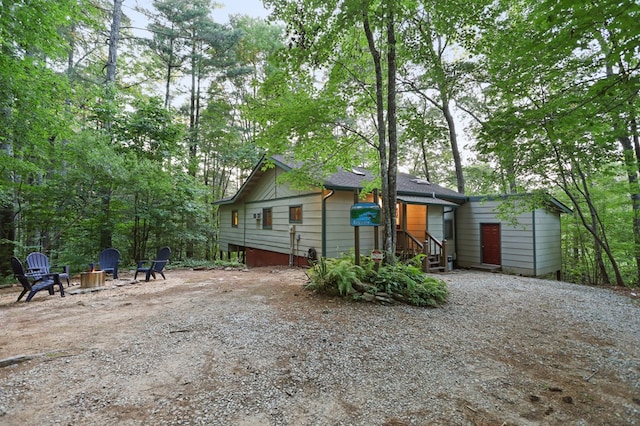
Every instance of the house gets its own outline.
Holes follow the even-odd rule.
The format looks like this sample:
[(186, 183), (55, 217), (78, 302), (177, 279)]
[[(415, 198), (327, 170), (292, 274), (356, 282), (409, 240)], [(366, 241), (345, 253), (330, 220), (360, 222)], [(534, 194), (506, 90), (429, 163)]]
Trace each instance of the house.
[[(260, 161), (235, 195), (218, 201), (220, 223), (219, 244), (221, 252), (238, 252), (249, 266), (286, 265), (295, 266), (308, 265), (308, 256), (337, 257), (359, 248), (359, 254), (370, 255), (374, 249), (382, 246), (382, 228), (377, 226), (352, 226), (350, 211), (362, 202), (379, 203), (375, 193), (360, 199), (360, 192), (374, 177), (365, 169), (340, 170), (324, 180), (323, 187), (306, 190), (294, 190), (289, 184), (280, 182), (277, 177), (292, 170), (296, 166), (281, 156), (274, 156), (270, 160), (274, 167), (265, 168), (266, 158)], [(493, 200), (472, 198), (408, 174), (398, 173), (397, 188), (396, 226), (398, 255), (406, 257), (422, 252), (427, 253), (430, 261), (425, 265), (429, 270), (451, 268), (454, 262), (461, 267), (473, 267), (491, 264), (511, 272), (529, 275), (540, 275), (560, 270), (560, 213), (568, 208), (542, 208), (522, 217), (522, 223), (518, 225), (499, 219)], [(490, 240), (492, 252), (485, 248)]]
[[(471, 268), (481, 265), (499, 265), (503, 272), (529, 276), (541, 276), (560, 272), (561, 267), (561, 224), (560, 217), (562, 213), (571, 213), (571, 209), (552, 197), (546, 199), (544, 205), (534, 209), (517, 207), (524, 202), (523, 196), (502, 196), (469, 197), (456, 211), (456, 227), (459, 238), (456, 246), (457, 266)], [(497, 214), (505, 201), (509, 201), (514, 208), (510, 220), (500, 219), (503, 215)]]

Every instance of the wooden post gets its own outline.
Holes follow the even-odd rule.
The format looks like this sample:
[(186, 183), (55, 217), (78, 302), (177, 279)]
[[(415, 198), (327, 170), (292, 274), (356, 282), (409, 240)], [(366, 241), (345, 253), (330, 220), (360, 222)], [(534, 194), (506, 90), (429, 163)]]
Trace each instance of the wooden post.
[(429, 271), (429, 243), (426, 239), (424, 242), (423, 249), (423, 254), (425, 255), (422, 261), (423, 271), (423, 272), (428, 273)]
[[(374, 230), (374, 250), (379, 250), (379, 227), (375, 225)], [(379, 204), (379, 198), (378, 189), (376, 188), (373, 192), (373, 202), (377, 204)], [(375, 262), (374, 268), (376, 272), (377, 271), (378, 271), (381, 262)]]
[[(359, 226), (354, 226), (355, 254), (355, 264), (359, 266), (360, 264), (360, 249), (359, 230)], [(358, 203), (359, 199), (359, 191), (358, 189), (354, 189), (354, 204)]]
[[(379, 249), (379, 227), (375, 225), (374, 230), (374, 249), (377, 250)], [(375, 204), (379, 204), (379, 198), (378, 189), (374, 189), (373, 194), (373, 201)]]
[(447, 245), (447, 240), (443, 238), (442, 242), (441, 255), (441, 266), (445, 267), (444, 268), (444, 272), (448, 270), (448, 266)]

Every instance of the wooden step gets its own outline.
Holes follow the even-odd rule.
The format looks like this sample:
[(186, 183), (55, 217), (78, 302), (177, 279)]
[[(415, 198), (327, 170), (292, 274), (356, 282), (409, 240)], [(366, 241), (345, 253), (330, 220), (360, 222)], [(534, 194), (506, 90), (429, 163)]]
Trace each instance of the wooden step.
[(492, 272), (497, 272), (501, 270), (501, 265), (486, 264), (484, 263), (482, 264), (474, 264), (469, 267), (470, 269), (477, 270)]

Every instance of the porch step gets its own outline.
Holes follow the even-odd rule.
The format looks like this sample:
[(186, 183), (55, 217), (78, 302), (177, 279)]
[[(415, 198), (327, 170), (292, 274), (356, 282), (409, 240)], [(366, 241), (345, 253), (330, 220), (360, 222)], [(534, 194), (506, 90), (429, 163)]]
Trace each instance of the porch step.
[(487, 264), (484, 263), (480, 264), (471, 264), (469, 268), (474, 270), (478, 270), (490, 272), (497, 272), (501, 270), (501, 265)]

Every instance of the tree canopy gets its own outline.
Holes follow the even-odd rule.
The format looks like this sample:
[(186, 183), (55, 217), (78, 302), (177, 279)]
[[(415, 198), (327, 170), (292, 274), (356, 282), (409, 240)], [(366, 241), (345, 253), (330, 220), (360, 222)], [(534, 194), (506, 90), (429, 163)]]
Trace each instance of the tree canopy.
[(127, 1), (3, 1), (0, 29), (0, 275), (8, 274), (10, 256), (41, 249), (62, 262), (80, 267), (107, 245), (119, 245), (126, 261), (145, 258), (161, 246), (170, 244), (177, 259), (212, 259), (217, 253), (218, 212), (212, 202), (235, 192), (262, 154), (283, 154), (308, 166), (289, 176), (294, 187), (318, 185), (321, 178), (341, 167), (364, 166), (376, 171), (385, 207), (385, 251), (394, 251), (395, 175), (403, 169), (466, 194), (545, 192), (571, 205), (575, 213), (563, 220), (565, 278), (588, 283), (637, 284), (640, 280), (640, 142), (638, 127), (640, 79), (640, 5), (636, 2), (542, 0), (490, 1), (264, 0), (272, 19), (232, 16), (227, 23), (216, 22), (210, 12), (220, 5), (212, 1), (154, 0), (146, 11), (146, 31), (133, 33)]

